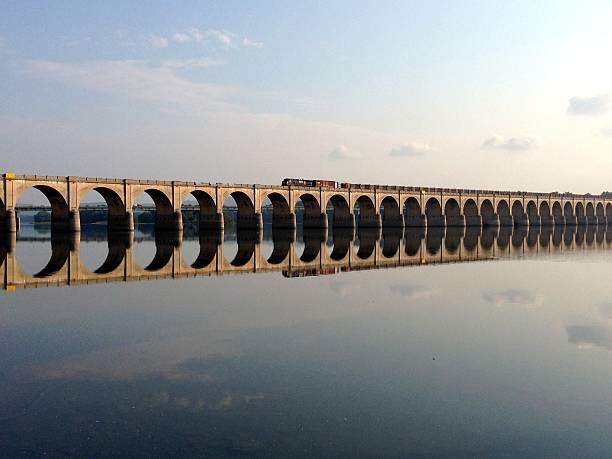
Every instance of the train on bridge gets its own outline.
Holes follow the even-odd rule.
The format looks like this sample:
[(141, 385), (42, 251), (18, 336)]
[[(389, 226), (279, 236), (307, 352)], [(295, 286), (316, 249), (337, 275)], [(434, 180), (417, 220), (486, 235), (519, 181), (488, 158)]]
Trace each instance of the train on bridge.
[(338, 188), (345, 189), (371, 189), (380, 188), (380, 185), (368, 184), (360, 184), (345, 182), (341, 182), (329, 180), (316, 179), (290, 178), (286, 178), (281, 181), (282, 186), (293, 186), (316, 187)]

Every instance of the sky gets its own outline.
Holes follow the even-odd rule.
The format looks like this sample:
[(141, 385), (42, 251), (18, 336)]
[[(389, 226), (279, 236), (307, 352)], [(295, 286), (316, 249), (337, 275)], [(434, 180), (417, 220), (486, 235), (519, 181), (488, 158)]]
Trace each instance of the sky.
[(0, 1), (0, 169), (15, 173), (277, 184), (285, 177), (318, 178), (365, 183), (543, 191), (599, 192), (612, 189), (612, 61), (610, 57), (612, 2), (604, 1), (444, 1), (206, 2), (202, 1), (98, 2), (60, 1), (56, 2)]

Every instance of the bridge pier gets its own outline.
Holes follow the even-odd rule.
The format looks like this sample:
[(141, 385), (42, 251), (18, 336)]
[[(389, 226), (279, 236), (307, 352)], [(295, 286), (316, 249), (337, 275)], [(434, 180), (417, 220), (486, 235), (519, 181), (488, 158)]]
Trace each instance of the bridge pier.
[(109, 232), (117, 232), (134, 231), (134, 224), (133, 213), (130, 209), (122, 215), (112, 215), (109, 211), (107, 223), (107, 227)]
[(382, 225), (383, 227), (392, 228), (404, 228), (405, 224), (405, 222), (404, 217), (400, 214), (399, 216), (395, 216), (391, 217), (385, 216), (382, 220)]
[(3, 228), (0, 228), (8, 233), (14, 233), (18, 231), (19, 227), (19, 219), (15, 211), (7, 209), (5, 213), (5, 217), (3, 222)]

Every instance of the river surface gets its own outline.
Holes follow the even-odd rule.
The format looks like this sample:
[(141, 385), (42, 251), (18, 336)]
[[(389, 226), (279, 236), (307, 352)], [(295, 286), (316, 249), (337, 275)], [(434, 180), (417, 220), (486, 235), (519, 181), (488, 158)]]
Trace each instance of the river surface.
[[(0, 457), (154, 457), (165, 456), (234, 457), (608, 457), (612, 448), (612, 237), (602, 230), (573, 230), (558, 235), (549, 233), (492, 235), (459, 235), (459, 250), (449, 234), (436, 237), (419, 256), (422, 262), (390, 269), (353, 269), (348, 261), (343, 268), (296, 271), (282, 269), (238, 275), (211, 275), (73, 285), (61, 284), (0, 290)], [(25, 273), (39, 274), (62, 244), (51, 241), (48, 232), (23, 227), (14, 246), (5, 248)], [(139, 266), (150, 266), (164, 245), (177, 246), (186, 260), (197, 260), (203, 242), (196, 236), (176, 244), (141, 228), (127, 245)], [(78, 249), (82, 263), (93, 271), (105, 263), (111, 245), (100, 230), (90, 237), (83, 231)], [(383, 253), (385, 235), (351, 235), (348, 256), (358, 263), (357, 253), (374, 239), (375, 253)], [(240, 259), (239, 234), (222, 235), (223, 258)], [(268, 232), (249, 243), (270, 259), (277, 243)], [(423, 243), (425, 235), (402, 235), (398, 251)], [(298, 256), (309, 245), (300, 231), (288, 241)], [(335, 245), (333, 235), (322, 241), (323, 248)]]

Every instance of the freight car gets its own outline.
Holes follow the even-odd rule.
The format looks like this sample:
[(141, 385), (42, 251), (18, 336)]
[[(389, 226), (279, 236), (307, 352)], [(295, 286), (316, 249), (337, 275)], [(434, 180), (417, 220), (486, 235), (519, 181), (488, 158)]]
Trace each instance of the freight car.
[(294, 186), (317, 187), (321, 187), (338, 188), (341, 184), (338, 182), (328, 180), (312, 179), (289, 178), (285, 178), (282, 182), (282, 186), (287, 186), (291, 185)]

